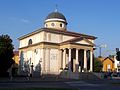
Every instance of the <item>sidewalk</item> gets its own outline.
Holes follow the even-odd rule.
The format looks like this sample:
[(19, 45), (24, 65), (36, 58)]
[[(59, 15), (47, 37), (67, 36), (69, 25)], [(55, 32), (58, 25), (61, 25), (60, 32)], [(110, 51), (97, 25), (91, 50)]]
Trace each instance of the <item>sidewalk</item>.
[(42, 82), (40, 81), (44, 82), (55, 81), (67, 82), (65, 81), (78, 81), (74, 79), (71, 79), (60, 78), (54, 77), (28, 77), (30, 78), (26, 77), (14, 77), (10, 78), (0, 78), (0, 83), (6, 82), (4, 83), (9, 82), (22, 82), (20, 83), (25, 82)]
[(10, 78), (6, 77), (8, 78), (0, 78), (0, 83), (5, 83), (10, 82), (8, 83), (12, 82), (16, 82), (20, 83), (25, 82), (49, 82), (51, 81), (55, 82), (53, 81), (58, 82), (63, 82), (76, 81), (80, 81), (93, 82), (102, 82), (106, 83), (113, 82), (120, 82), (120, 77), (114, 77), (110, 79), (106, 79), (92, 80), (87, 80), (73, 79), (64, 78), (56, 77), (28, 77), (30, 78), (26, 77), (16, 77)]

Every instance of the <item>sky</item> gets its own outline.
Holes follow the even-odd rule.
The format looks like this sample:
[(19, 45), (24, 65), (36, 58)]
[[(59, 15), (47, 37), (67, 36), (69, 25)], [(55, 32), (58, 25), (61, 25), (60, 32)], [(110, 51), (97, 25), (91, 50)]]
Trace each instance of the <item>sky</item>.
[(115, 48), (120, 48), (120, 38), (119, 40), (120, 34), (120, 0), (0, 0), (0, 35), (4, 34), (8, 34), (11, 38), (13, 40), (13, 44), (15, 48), (15, 50), (18, 50), (19, 46), (19, 43), (18, 38), (24, 35), (34, 31), (40, 28), (44, 27), (44, 21), (48, 14), (56, 10), (56, 3), (58, 7), (57, 9), (60, 12), (66, 17), (68, 23), (67, 27), (68, 31), (71, 31), (86, 34), (95, 36), (98, 38), (95, 40), (96, 48), (95, 55), (98, 56), (99, 54), (99, 48), (101, 45), (102, 49), (102, 55), (107, 55), (116, 53), (115, 52)]

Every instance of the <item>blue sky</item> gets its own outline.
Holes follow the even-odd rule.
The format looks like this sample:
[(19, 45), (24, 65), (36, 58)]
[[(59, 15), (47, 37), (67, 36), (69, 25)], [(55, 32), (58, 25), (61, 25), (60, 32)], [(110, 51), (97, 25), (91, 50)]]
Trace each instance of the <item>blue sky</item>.
[[(120, 38), (119, 40), (120, 34), (120, 0), (0, 0), (0, 34), (7, 34), (13, 39), (13, 43), (15, 47), (16, 51), (17, 50), (19, 46), (19, 41), (16, 39), (19, 37), (26, 34), (36, 30), (44, 26), (44, 20), (49, 13), (54, 11), (55, 9), (56, 3), (58, 6), (58, 11), (64, 14), (68, 22), (68, 30), (70, 31), (82, 33), (90, 35), (94, 35), (94, 36), (98, 37), (95, 42), (97, 46), (98, 45), (106, 44), (107, 46), (106, 48), (102, 48), (103, 54), (110, 53), (112, 53), (115, 49), (116, 47), (120, 48)], [(99, 49), (97, 49), (95, 53), (96, 53), (97, 56), (99, 53)], [(107, 52), (108, 49), (111, 52)]]

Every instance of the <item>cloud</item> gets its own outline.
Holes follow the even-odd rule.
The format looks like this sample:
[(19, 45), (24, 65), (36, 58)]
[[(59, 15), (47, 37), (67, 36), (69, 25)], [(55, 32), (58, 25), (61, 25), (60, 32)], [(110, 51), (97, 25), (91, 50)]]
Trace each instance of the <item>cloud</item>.
[(29, 23), (30, 21), (26, 19), (20, 19), (20, 21), (25, 23)]
[(10, 21), (11, 20), (16, 23), (16, 22), (19, 23), (17, 22), (23, 23), (27, 23), (25, 24), (30, 23), (30, 20), (26, 19), (23, 17), (24, 18), (16, 17), (10, 17)]

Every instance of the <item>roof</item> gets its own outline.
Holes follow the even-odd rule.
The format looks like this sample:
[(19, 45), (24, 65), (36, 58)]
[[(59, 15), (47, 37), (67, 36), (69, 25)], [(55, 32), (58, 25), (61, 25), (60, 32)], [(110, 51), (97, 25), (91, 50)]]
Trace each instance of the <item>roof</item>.
[(67, 31), (68, 30), (64, 31), (50, 28), (42, 28), (40, 29), (39, 29), (30, 33), (25, 35), (18, 38), (20, 40), (28, 37), (35, 34), (43, 31), (48, 32), (54, 33), (57, 34), (61, 34), (69, 36), (79, 37), (83, 37), (89, 39), (93, 39), (93, 40), (97, 38), (97, 37), (89, 35), (79, 33), (75, 32)]
[(69, 43), (75, 43), (73, 42), (84, 40), (90, 44), (90, 45), (94, 46), (96, 45), (87, 39), (83, 37), (76, 37), (74, 38), (63, 42), (60, 44)]
[(58, 12), (51, 12), (46, 18), (45, 20), (50, 19), (60, 19), (65, 20), (66, 23), (67, 21), (65, 17), (62, 13)]
[(112, 61), (114, 64), (114, 60), (112, 58), (108, 57), (107, 57), (101, 62), (103, 62), (108, 59)]

